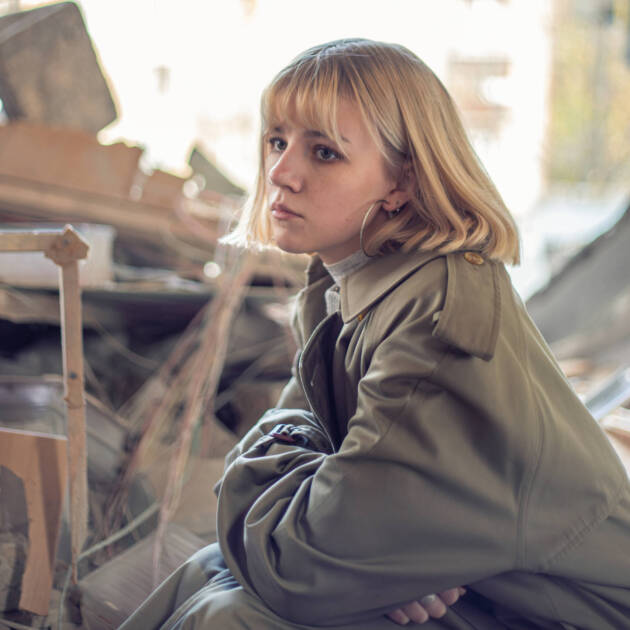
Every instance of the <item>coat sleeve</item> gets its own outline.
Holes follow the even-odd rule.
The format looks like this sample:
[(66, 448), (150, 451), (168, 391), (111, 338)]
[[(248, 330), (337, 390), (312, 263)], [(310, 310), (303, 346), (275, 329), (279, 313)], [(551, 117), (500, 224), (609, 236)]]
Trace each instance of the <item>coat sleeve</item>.
[[(317, 426), (315, 422), (298, 376), (298, 366), (301, 354), (301, 348), (303, 344), (303, 338), (300, 328), (296, 310), (294, 305), (291, 324), (291, 329), (298, 349), (295, 355), (291, 368), (291, 377), (283, 389), (274, 409), (268, 411), (257, 422), (241, 439), (237, 445), (228, 453), (225, 459), (226, 468), (237, 457), (252, 447), (254, 443), (273, 428), (277, 423), (287, 423), (297, 425)], [(286, 410), (294, 410), (288, 414)], [(214, 490), (218, 490), (218, 485)]]
[(252, 589), (273, 611), (292, 622), (326, 626), (369, 619), (426, 594), (469, 583), (513, 568), (517, 522), (517, 498), (505, 482), (501, 465), (491, 464), (490, 449), (476, 449), (476, 442), (486, 429), (448, 387), (447, 381), (435, 377), (452, 353), (446, 345), (432, 336), (431, 314), (419, 314), (408, 308), (403, 321), (376, 347), (358, 388), (358, 405), (348, 424), (348, 432), (338, 452), (331, 455), (289, 445), (274, 444), (268, 449), (255, 445), (234, 459), (225, 472), (218, 503), (218, 536), (228, 567), (244, 587)]
[(319, 426), (314, 417), (307, 402), (297, 374), (297, 365), (301, 351), (297, 351), (291, 371), (292, 376), (283, 389), (275, 408), (268, 410), (227, 454), (225, 460), (226, 468), (239, 456), (251, 448), (261, 437), (265, 435), (276, 425), (280, 423), (308, 426), (319, 430)]

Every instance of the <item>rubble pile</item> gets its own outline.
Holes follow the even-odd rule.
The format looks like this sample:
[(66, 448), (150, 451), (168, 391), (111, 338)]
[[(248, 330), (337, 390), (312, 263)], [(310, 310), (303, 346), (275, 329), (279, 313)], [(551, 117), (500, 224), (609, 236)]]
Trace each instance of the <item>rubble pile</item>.
[[(37, 627), (115, 628), (152, 589), (155, 577), (151, 563), (156, 546), (161, 547), (160, 575), (167, 573), (200, 546), (215, 539), (215, 499), (211, 488), (221, 474), (224, 454), (274, 400), (288, 377), (295, 349), (287, 325), (287, 298), (302, 281), (303, 262), (287, 262), (271, 252), (248, 258), (243, 294), (225, 310), (222, 301), (237, 281), (231, 271), (244, 262), (216, 244), (241, 206), (244, 191), (228, 180), (206, 156), (199, 142), (191, 149), (189, 177), (145, 168), (142, 148), (121, 143), (102, 145), (95, 134), (117, 117), (115, 103), (77, 4), (63, 2), (0, 17), (0, 95), (7, 120), (0, 124), (0, 233), (74, 226), (90, 246), (89, 257), (80, 267), (87, 425), (89, 529), (75, 585), (70, 578), (70, 524), (67, 502), (60, 520), (52, 588), (41, 592), (45, 607), (22, 606), (27, 561), (36, 545), (24, 523), (24, 481), (0, 461), (3, 494), (0, 499), (0, 622)], [(0, 252), (0, 431), (20, 437), (39, 435), (56, 443), (68, 434), (63, 387), (58, 268), (41, 253)], [(223, 350), (207, 336), (216, 321), (227, 321), (218, 332)], [(151, 409), (162, 404), (163, 413), (151, 433)], [(195, 375), (216, 375), (195, 391)], [(37, 460), (49, 475), (51, 460)], [(165, 508), (165, 492), (177, 495)], [(181, 432), (190, 438), (182, 447)], [(198, 409), (189, 401), (198, 396)], [(106, 604), (100, 594), (109, 592)]]

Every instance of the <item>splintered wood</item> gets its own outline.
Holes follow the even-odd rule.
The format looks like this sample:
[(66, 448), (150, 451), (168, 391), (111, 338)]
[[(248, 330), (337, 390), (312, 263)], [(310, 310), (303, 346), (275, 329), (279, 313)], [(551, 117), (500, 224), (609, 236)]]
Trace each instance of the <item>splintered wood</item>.
[[(135, 474), (151, 465), (156, 456), (164, 461), (164, 443), (169, 442), (170, 459), (165, 489), (161, 500), (159, 524), (155, 539), (154, 569), (156, 576), (166, 526), (172, 519), (180, 502), (184, 481), (189, 470), (194, 432), (201, 422), (206, 419), (200, 453), (207, 453), (211, 442), (216, 436), (216, 430), (210, 439), (208, 433), (217, 427), (213, 415), (214, 399), (225, 361), (231, 326), (240, 307), (253, 270), (252, 260), (248, 254), (240, 252), (223, 266), (226, 270), (217, 282), (217, 290), (211, 302), (195, 317), (164, 364), (120, 412), (139, 433), (139, 441), (130, 456), (118, 486), (112, 494), (106, 510), (109, 520), (105, 535), (117, 530), (121, 524), (128, 488)], [(177, 438), (173, 440), (174, 428)]]
[[(189, 461), (193, 432), (202, 417), (204, 408), (214, 409), (214, 399), (225, 360), (231, 324), (241, 303), (252, 272), (250, 259), (244, 254), (239, 265), (235, 265), (230, 273), (225, 276), (219, 286), (219, 290), (211, 306), (207, 324), (203, 332), (199, 349), (194, 358), (189, 394), (186, 400), (182, 423), (176, 450), (170, 464), (168, 480), (161, 508), (154, 546), (153, 564), (154, 586), (157, 586), (160, 560), (167, 525), (172, 518), (179, 504), (186, 467)], [(208, 356), (213, 359), (208, 362)]]

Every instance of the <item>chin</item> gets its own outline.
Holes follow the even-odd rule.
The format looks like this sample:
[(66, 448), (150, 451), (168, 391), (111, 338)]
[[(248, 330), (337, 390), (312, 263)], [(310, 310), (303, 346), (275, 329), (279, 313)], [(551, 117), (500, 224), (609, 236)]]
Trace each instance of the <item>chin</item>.
[(309, 253), (312, 251), (302, 247), (283, 245), (277, 242), (274, 242), (275, 246), (281, 250), (286, 253), (293, 254), (302, 254)]
[(312, 251), (303, 245), (293, 242), (289, 239), (281, 238), (283, 237), (279, 235), (273, 238), (273, 244), (277, 247), (283, 251), (287, 253), (298, 254), (303, 254)]

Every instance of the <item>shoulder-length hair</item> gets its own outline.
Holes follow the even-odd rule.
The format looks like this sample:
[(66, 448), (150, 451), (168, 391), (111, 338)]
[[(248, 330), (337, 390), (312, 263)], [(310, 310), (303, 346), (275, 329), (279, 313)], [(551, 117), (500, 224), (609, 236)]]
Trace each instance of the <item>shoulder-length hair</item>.
[(344, 39), (313, 47), (300, 55), (274, 78), (262, 95), (261, 114), (260, 164), (254, 192), (246, 204), (236, 228), (223, 241), (241, 246), (260, 247), (272, 245), (265, 170), (265, 138), (268, 131), (285, 120), (292, 120), (306, 127), (320, 130), (341, 145), (337, 121), (337, 105), (341, 99), (349, 99), (357, 105), (392, 174), (398, 177), (404, 172), (415, 179), (415, 193), (398, 213), (379, 227), (365, 234), (364, 247), (370, 255), (400, 249), (407, 251), (415, 249), (442, 251), (475, 250), (492, 259), (517, 264), (520, 258), (518, 233), (513, 218), (472, 148), (451, 97), (437, 76), (413, 53), (403, 46), (360, 39)]

